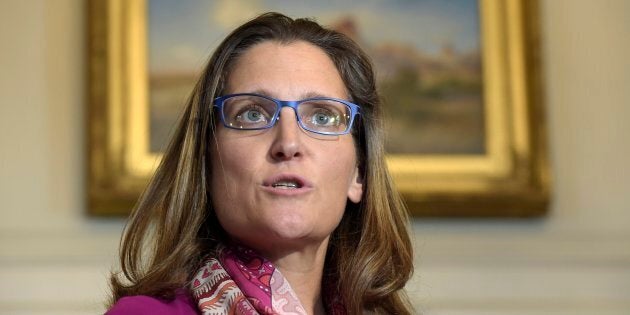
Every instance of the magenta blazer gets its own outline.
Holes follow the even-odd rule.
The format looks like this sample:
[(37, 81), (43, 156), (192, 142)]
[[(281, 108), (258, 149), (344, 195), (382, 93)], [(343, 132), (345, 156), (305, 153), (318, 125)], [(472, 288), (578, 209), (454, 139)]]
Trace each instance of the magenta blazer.
[(126, 315), (130, 314), (137, 315), (195, 315), (200, 314), (197, 307), (196, 302), (183, 290), (176, 294), (176, 298), (171, 301), (167, 301), (152, 297), (146, 296), (132, 296), (124, 297), (118, 300), (113, 307), (106, 312), (105, 315)]

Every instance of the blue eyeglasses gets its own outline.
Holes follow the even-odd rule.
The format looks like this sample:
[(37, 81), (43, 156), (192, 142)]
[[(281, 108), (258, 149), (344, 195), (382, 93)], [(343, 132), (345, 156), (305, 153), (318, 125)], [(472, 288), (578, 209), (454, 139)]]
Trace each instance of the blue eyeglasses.
[(214, 100), (214, 107), (218, 108), (221, 121), (225, 127), (240, 130), (258, 130), (272, 128), (278, 120), (282, 107), (290, 107), (295, 111), (299, 126), (307, 131), (323, 135), (342, 135), (350, 132), (355, 116), (360, 112), (360, 106), (341, 99), (322, 97), (317, 97), (296, 101), (283, 101), (262, 95), (250, 93), (240, 93), (238, 94), (231, 94), (219, 97)]

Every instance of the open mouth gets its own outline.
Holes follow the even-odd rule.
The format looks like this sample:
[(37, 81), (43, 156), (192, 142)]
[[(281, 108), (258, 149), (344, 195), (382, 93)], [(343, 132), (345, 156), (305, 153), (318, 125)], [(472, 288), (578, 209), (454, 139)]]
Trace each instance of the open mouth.
[(263, 186), (271, 187), (271, 188), (283, 190), (295, 190), (303, 188), (308, 188), (313, 186), (307, 181), (309, 180), (293, 174), (280, 174), (268, 178), (263, 181)]
[(301, 188), (302, 186), (299, 182), (291, 181), (278, 181), (280, 182), (273, 183), (271, 186), (275, 188), (286, 189), (292, 189)]

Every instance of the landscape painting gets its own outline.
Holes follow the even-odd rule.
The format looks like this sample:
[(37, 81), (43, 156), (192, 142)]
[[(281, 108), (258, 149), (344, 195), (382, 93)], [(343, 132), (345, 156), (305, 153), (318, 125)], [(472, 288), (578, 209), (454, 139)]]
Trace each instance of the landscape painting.
[(128, 215), (154, 173), (200, 72), (222, 39), (238, 26), (264, 12), (275, 11), (294, 17), (307, 17), (347, 35), (355, 41), (371, 56), (385, 113), (386, 133), (386, 163), (397, 188), (413, 216), (462, 217), (534, 217), (546, 214), (550, 198), (551, 171), (548, 164), (544, 102), (540, 71), (540, 24), (538, 0), (331, 0), (309, 1), (263, 0), (88, 0), (88, 18), (88, 164), (88, 206), (90, 215)]
[(482, 155), (486, 153), (486, 131), (484, 110), (479, 5), (476, 0), (422, 0), (364, 1), (356, 0), (330, 1), (234, 0), (187, 0), (183, 1), (149, 0), (147, 4), (148, 59), (150, 150), (155, 153), (162, 152), (198, 76), (216, 46), (235, 27), (263, 12), (276, 11), (295, 17), (309, 17), (352, 38), (369, 53), (374, 64), (387, 121), (387, 152), (392, 154), (437, 155)]

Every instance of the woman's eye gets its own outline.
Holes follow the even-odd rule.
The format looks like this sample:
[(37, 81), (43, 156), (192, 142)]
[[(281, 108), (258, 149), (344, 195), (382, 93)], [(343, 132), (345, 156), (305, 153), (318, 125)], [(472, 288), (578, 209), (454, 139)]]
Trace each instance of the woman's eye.
[(333, 113), (323, 111), (319, 111), (319, 112), (314, 113), (311, 118), (311, 122), (315, 125), (322, 126), (333, 126), (338, 124), (339, 122), (338, 116), (333, 114)]
[(259, 111), (253, 110), (249, 110), (245, 112), (245, 115), (249, 121), (257, 122), (263, 119), (264, 117)]
[(246, 109), (242, 111), (236, 116), (236, 120), (245, 123), (255, 123), (266, 122), (267, 118), (264, 113), (260, 109), (254, 108), (249, 108), (251, 109)]

